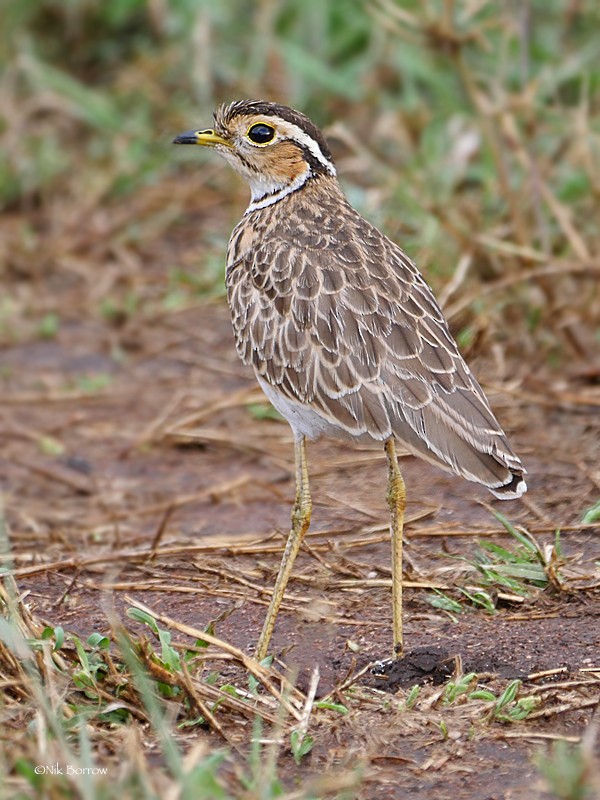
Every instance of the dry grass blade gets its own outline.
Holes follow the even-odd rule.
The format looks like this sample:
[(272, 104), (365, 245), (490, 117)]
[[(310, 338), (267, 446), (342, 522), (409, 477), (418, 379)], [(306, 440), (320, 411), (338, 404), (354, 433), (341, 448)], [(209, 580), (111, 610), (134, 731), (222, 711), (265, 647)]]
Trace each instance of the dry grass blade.
[(572, 743), (577, 743), (581, 742), (581, 736), (577, 736), (541, 731), (507, 731), (495, 734), (492, 738), (509, 740), (512, 739), (541, 740), (552, 741), (562, 741)]
[(592, 698), (590, 699), (574, 700), (570, 702), (548, 707), (529, 715), (530, 720), (541, 718), (549, 718), (558, 715), (589, 708), (597, 708), (600, 701), (598, 698)]
[[(286, 678), (274, 670), (264, 666), (234, 646), (210, 634), (179, 622), (167, 616), (156, 612), (133, 598), (126, 596), (126, 600), (134, 607), (146, 612), (167, 626), (184, 634), (204, 641), (222, 651), (231, 655), (264, 686), (267, 691), (296, 719), (300, 721), (304, 698), (301, 692), (290, 684)], [(280, 684), (282, 690), (277, 689), (275, 682)]]
[(482, 297), (495, 294), (522, 283), (534, 281), (540, 279), (568, 274), (579, 275), (588, 275), (593, 278), (600, 276), (600, 263), (589, 258), (584, 262), (563, 262), (534, 268), (525, 273), (518, 273), (505, 276), (485, 286), (480, 286), (471, 292), (466, 293), (459, 299), (445, 309), (445, 315), (450, 320), (456, 317), (474, 302)]

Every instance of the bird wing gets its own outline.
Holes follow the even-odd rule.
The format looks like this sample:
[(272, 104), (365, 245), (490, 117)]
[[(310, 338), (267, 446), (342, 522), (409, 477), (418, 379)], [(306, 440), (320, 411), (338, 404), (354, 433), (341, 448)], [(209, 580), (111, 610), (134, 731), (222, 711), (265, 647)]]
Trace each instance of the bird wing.
[(513, 452), (480, 387), (459, 352), (440, 307), (417, 268), (399, 247), (357, 214), (345, 220), (334, 236), (325, 234), (317, 228), (297, 242), (286, 234), (254, 247), (228, 270), (228, 289), (239, 353), (244, 361), (253, 365), (256, 374), (287, 399), (307, 405), (333, 425), (352, 436), (367, 435), (381, 442), (393, 435), (413, 453), (486, 486), (500, 496), (518, 496), (524, 489), (516, 489), (524, 469)]

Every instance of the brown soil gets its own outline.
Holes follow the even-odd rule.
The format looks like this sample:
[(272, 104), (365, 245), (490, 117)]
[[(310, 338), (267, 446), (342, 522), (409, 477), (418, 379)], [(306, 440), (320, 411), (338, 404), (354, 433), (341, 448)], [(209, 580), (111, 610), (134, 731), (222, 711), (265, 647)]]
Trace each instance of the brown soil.
[[(108, 630), (109, 588), (120, 614), (132, 598), (199, 629), (218, 617), (217, 635), (250, 652), (258, 636), (267, 600), (260, 588), (272, 586), (285, 539), (293, 492), (292, 438), (285, 423), (255, 417), (249, 404), (262, 402), (251, 374), (236, 360), (226, 307), (218, 303), (115, 328), (97, 321), (74, 321), (51, 340), (16, 344), (3, 350), (1, 425), (4, 441), (0, 473), (18, 584), (37, 616), (81, 635)], [(423, 682), (425, 697), (452, 674), (460, 656), (463, 671), (487, 674), (486, 684), (499, 692), (514, 677), (539, 687), (531, 673), (565, 668), (547, 681), (566, 680), (599, 663), (600, 629), (596, 561), (600, 555), (598, 527), (581, 525), (582, 512), (598, 499), (600, 479), (597, 460), (600, 425), (597, 389), (595, 406), (563, 402), (533, 389), (514, 394), (487, 386), (492, 402), (528, 469), (530, 491), (522, 501), (501, 504), (476, 487), (407, 456), (401, 462), (407, 488), (405, 643), (409, 653), (403, 661), (364, 673), (358, 685), (406, 696), (404, 687)], [(328, 693), (352, 671), (390, 655), (389, 561), (385, 491), (386, 468), (382, 453), (324, 441), (309, 446), (314, 509), (312, 530), (297, 564), (272, 645), (305, 687), (316, 662), (320, 668), (319, 696)], [(491, 724), (470, 736), (449, 711), (448, 734), (440, 730), (440, 717), (364, 708), (338, 724), (316, 722), (314, 751), (302, 761), (303, 775), (362, 763), (364, 798), (469, 798), (475, 800), (546, 797), (531, 756), (545, 746), (545, 734), (581, 735), (592, 716), (596, 684), (576, 689), (578, 699), (562, 712), (560, 692), (544, 708), (548, 713), (514, 725)], [(555, 528), (562, 528), (564, 590), (535, 591), (523, 602), (500, 600), (495, 615), (473, 608), (452, 616), (429, 605), (430, 586), (452, 587), (483, 536), (515, 546), (489, 512), (488, 503), (534, 533), (541, 547), (552, 546)], [(81, 389), (80, 375), (109, 374), (110, 385), (90, 393)], [(287, 755), (280, 768), (291, 777), (300, 773)]]

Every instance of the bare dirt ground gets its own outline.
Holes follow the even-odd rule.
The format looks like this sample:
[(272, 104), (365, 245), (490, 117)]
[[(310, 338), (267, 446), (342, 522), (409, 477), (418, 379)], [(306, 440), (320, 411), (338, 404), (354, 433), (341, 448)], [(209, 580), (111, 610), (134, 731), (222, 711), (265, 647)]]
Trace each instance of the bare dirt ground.
[[(293, 491), (293, 453), (290, 432), (283, 422), (262, 417), (265, 405), (250, 373), (237, 361), (225, 304), (217, 302), (116, 326), (83, 316), (63, 326), (54, 338), (17, 343), (3, 348), (0, 423), (4, 441), (0, 473), (17, 583), (37, 617), (83, 636), (108, 630), (106, 608), (113, 602), (121, 615), (132, 598), (167, 616), (201, 629), (217, 618), (217, 635), (250, 653), (257, 639), (286, 536)], [(478, 488), (407, 456), (400, 461), (407, 486), (405, 642), (410, 655), (404, 666), (378, 677), (367, 671), (353, 688), (360, 694), (337, 693), (352, 711), (338, 722), (315, 720), (313, 752), (297, 768), (290, 756), (283, 756), (281, 768), (288, 777), (362, 765), (361, 797), (464, 798), (483, 800), (548, 797), (531, 757), (556, 737), (580, 737), (598, 704), (600, 624), (597, 561), (600, 556), (598, 526), (580, 524), (583, 511), (599, 499), (600, 394), (592, 379), (567, 387), (518, 373), (516, 382), (495, 383), (489, 363), (479, 370), (494, 406), (528, 469), (530, 491), (522, 501), (500, 504)], [(306, 688), (316, 662), (320, 669), (319, 696), (327, 694), (363, 665), (390, 656), (390, 576), (385, 491), (386, 469), (382, 453), (323, 441), (309, 447), (314, 508), (312, 529), (296, 567), (271, 647), (298, 675), (299, 688)], [(497, 614), (467, 606), (462, 614), (449, 614), (428, 603), (434, 587), (452, 593), (455, 582), (464, 585), (466, 564), (484, 538), (515, 547), (485, 504), (493, 506), (534, 534), (542, 549), (553, 546), (555, 529), (562, 529), (562, 587), (534, 591), (522, 602), (499, 599)], [(435, 679), (444, 680), (455, 670), (458, 655), (464, 672), (476, 671), (492, 691), (500, 692), (513, 677), (545, 701), (522, 723), (472, 722), (462, 707), (441, 709)], [(414, 683), (424, 683), (422, 705), (409, 712), (372, 689), (403, 699)], [(216, 733), (205, 734), (215, 747), (222, 745)]]

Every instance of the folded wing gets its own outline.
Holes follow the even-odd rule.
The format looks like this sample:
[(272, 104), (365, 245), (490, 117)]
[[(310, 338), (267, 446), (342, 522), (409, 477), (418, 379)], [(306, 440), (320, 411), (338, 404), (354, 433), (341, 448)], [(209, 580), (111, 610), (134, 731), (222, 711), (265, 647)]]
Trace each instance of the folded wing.
[(246, 363), (252, 363), (258, 376), (288, 400), (306, 405), (344, 433), (354, 436), (366, 436), (383, 441), (393, 436), (414, 454), (483, 485), (503, 499), (521, 496), (526, 489), (524, 470), (490, 408), (485, 395), (460, 354), (432, 292), (413, 264), (398, 247), (357, 214), (353, 219), (354, 231), (346, 216), (344, 228), (334, 236), (316, 233), (312, 242), (298, 245), (286, 237), (269, 241), (269, 248), (253, 247), (250, 260), (240, 259), (228, 269), (228, 289), (239, 353)]

